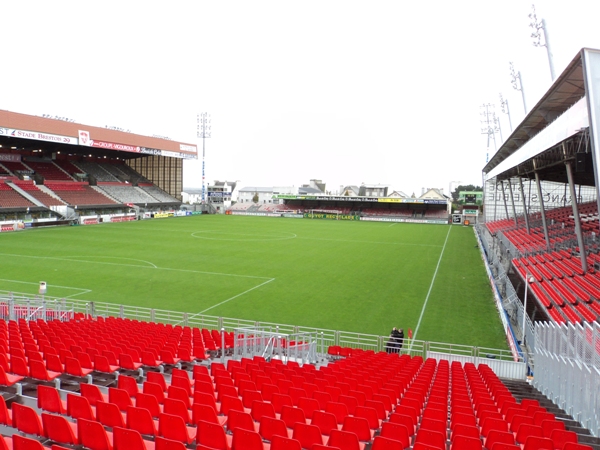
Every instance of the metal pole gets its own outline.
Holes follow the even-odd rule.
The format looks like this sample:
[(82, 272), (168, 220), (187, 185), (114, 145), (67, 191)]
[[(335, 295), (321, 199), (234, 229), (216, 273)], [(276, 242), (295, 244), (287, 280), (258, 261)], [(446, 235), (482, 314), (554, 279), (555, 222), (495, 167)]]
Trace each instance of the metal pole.
[[(523, 177), (519, 177), (521, 192), (523, 204), (524, 216), (526, 228), (528, 235), (530, 232), (530, 230), (528, 216), (527, 202), (526, 201), (524, 188), (522, 178)], [(529, 194), (530, 196), (530, 191)]]
[(548, 251), (550, 250), (550, 242), (545, 212), (544, 202), (542, 193), (540, 177), (538, 172), (536, 170), (535, 176), (537, 187), (538, 194), (540, 202), (540, 210), (542, 221), (543, 228), (546, 242), (546, 246)]
[(502, 193), (503, 193), (502, 195), (504, 203), (506, 218), (507, 219), (511, 218), (510, 217), (509, 214), (506, 200), (506, 196), (504, 194), (504, 187), (503, 180), (501, 181)]
[(512, 184), (510, 179), (509, 178), (508, 183), (510, 196), (512, 209), (514, 218), (515, 226), (517, 229), (518, 227), (518, 222), (517, 217), (514, 200), (512, 188)]
[[(497, 219), (497, 214), (496, 216), (497, 208), (497, 202), (498, 204), (497, 197), (497, 180), (494, 184), (494, 219), (492, 220), (496, 221)], [(502, 194), (503, 196), (503, 193)]]
[(552, 82), (556, 79), (555, 71), (553, 61), (553, 57), (550, 45), (548, 33), (546, 23), (544, 18), (543, 17), (541, 21), (542, 25), (542, 30), (544, 31), (545, 45), (545, 46), (547, 50), (548, 61), (551, 74)]
[(572, 165), (570, 161), (565, 162), (571, 198), (572, 209), (574, 218), (575, 226), (575, 231), (578, 243), (581, 262), (584, 273), (587, 273), (587, 262), (586, 253), (581, 226), (581, 220), (579, 215), (577, 201), (573, 179), (572, 169)]
[[(527, 314), (527, 308), (528, 290), (530, 277), (529, 274), (526, 274), (526, 279), (524, 299), (523, 313), (522, 328), (522, 345), (526, 344), (525, 343), (525, 325)], [(533, 277), (531, 281), (533, 282)]]
[(522, 94), (522, 98), (525, 115), (527, 115), (528, 111), (526, 103), (526, 100), (523, 85), (522, 79), (520, 71), (517, 74), (517, 79), (518, 77), (520, 88), (521, 86), (520, 90)]
[(225, 329), (223, 326), (221, 329), (221, 362), (224, 363), (225, 359)]

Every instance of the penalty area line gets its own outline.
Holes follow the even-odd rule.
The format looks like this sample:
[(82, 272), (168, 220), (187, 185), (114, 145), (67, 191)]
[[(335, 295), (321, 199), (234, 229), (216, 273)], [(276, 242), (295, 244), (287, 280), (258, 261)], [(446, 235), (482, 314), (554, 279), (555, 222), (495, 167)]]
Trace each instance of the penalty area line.
[(424, 302), (417, 325), (414, 332), (409, 349), (409, 353), (412, 349), (413, 343), (416, 338), (427, 304), (429, 298), (437, 275), (438, 271), (445, 249), (449, 236), (452, 226), (450, 226), (443, 246), (437, 264), (435, 271), (430, 284), (429, 289)]
[(265, 285), (275, 280), (275, 278), (272, 278), (260, 284), (249, 289), (221, 302), (207, 308), (190, 317), (190, 318), (204, 313), (210, 310), (226, 303), (248, 293)]

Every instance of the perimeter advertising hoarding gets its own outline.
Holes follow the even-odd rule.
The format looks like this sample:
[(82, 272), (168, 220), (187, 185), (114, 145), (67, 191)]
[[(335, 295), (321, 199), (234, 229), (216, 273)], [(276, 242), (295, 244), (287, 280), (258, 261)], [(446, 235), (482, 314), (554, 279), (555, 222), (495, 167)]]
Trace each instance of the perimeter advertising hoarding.
[(368, 202), (391, 203), (427, 204), (440, 204), (444, 205), (448, 202), (445, 200), (424, 199), (406, 198), (390, 198), (362, 197), (340, 196), (306, 196), (296, 195), (280, 194), (272, 196), (275, 199), (300, 200), (340, 201), (349, 202)]
[[(92, 139), (90, 133), (85, 130), (79, 130), (79, 145), (112, 150), (161, 156), (189, 159), (197, 159), (197, 153), (193, 154), (180, 153), (172, 151), (131, 145), (97, 140)], [(183, 151), (190, 151), (197, 152), (197, 147), (184, 144), (180, 144), (180, 149)]]
[(16, 129), (6, 128), (0, 127), (0, 136), (4, 136), (50, 142), (72, 145), (78, 145), (78, 139), (73, 137), (32, 131)]

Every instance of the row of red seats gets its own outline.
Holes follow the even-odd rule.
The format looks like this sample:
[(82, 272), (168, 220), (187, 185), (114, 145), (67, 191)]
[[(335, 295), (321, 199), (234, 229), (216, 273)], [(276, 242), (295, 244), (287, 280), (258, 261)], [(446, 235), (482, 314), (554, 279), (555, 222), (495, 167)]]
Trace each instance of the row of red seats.
[(565, 323), (565, 316), (570, 322), (579, 323), (584, 321), (594, 322), (598, 319), (600, 312), (600, 275), (593, 270), (583, 275), (579, 259), (571, 258), (570, 253), (564, 251), (547, 254), (517, 258), (512, 263), (523, 279), (532, 275), (535, 281), (529, 285), (539, 302), (543, 305), (554, 320), (560, 323)]

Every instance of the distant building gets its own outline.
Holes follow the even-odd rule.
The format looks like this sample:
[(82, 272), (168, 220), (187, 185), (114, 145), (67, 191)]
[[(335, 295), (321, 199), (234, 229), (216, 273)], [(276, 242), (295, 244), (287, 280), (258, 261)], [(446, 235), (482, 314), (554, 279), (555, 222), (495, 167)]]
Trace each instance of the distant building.
[(385, 185), (376, 184), (372, 184), (368, 185), (363, 183), (359, 189), (359, 196), (366, 197), (376, 197), (380, 198), (387, 197), (388, 190), (389, 186)]
[[(221, 207), (226, 208), (231, 206), (233, 196), (236, 194), (236, 182), (223, 182), (216, 180), (211, 186), (210, 182), (206, 187), (206, 202), (214, 205), (218, 210)], [(195, 204), (202, 204), (202, 188), (184, 188), (182, 192), (182, 199), (184, 203)]]
[(272, 187), (249, 187), (251, 186), (239, 189), (237, 198), (239, 203), (250, 203), (265, 204), (269, 204), (273, 202), (274, 188)]
[(395, 190), (390, 193), (389, 193), (387, 197), (390, 198), (409, 198), (409, 196), (405, 193), (401, 191), (397, 191)]
[(418, 198), (421, 199), (447, 200), (451, 198), (450, 197), (444, 194), (443, 189), (433, 188), (423, 188), (423, 190), (422, 195)]
[(190, 204), (197, 204), (201, 203), (202, 197), (202, 188), (184, 188), (182, 192), (182, 202)]
[(218, 209), (221, 207), (226, 208), (230, 207), (232, 202), (232, 198), (234, 197), (237, 183), (235, 182), (220, 181), (216, 180), (213, 184), (207, 186), (207, 201), (212, 204)]
[(339, 194), (340, 196), (355, 197), (359, 195), (359, 187), (354, 185), (350, 185), (346, 186), (342, 186), (340, 189), (340, 193)]
[(301, 189), (305, 188), (309, 188), (313, 189), (312, 193), (317, 193), (324, 194), (325, 192), (326, 184), (322, 182), (322, 180), (311, 179), (308, 185), (303, 185), (299, 188)]

